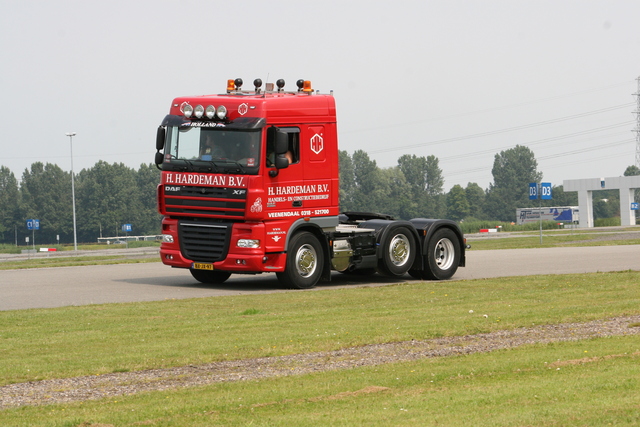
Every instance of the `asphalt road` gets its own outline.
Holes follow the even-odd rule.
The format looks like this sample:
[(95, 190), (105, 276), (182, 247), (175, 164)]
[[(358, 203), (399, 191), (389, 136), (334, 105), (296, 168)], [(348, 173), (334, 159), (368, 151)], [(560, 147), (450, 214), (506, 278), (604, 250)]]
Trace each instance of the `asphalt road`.
[[(0, 271), (0, 310), (9, 310), (123, 302), (150, 301), (290, 291), (281, 288), (274, 274), (251, 275), (234, 275), (222, 285), (203, 285), (192, 278), (188, 271), (167, 267), (158, 263), (68, 267)], [(460, 268), (452, 280), (465, 280), (509, 276), (576, 273), (633, 270), (640, 271), (640, 245), (614, 246), (531, 249), (476, 251), (467, 251), (467, 267)], [(357, 286), (381, 286), (395, 283), (416, 281), (407, 275), (399, 279), (389, 279), (381, 276), (361, 277), (334, 273), (331, 282), (321, 284), (312, 291)]]

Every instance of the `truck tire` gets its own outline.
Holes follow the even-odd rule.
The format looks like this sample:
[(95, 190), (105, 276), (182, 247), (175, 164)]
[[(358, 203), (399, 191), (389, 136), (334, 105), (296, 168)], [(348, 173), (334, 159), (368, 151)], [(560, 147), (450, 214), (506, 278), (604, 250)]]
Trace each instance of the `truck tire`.
[(309, 232), (301, 232), (293, 236), (288, 247), (285, 271), (276, 273), (279, 280), (288, 287), (298, 289), (306, 289), (313, 288), (317, 283), (321, 276), (324, 263), (324, 254), (320, 243), (315, 235)]
[(441, 228), (434, 233), (427, 243), (427, 251), (425, 269), (423, 272), (423, 278), (433, 280), (445, 280), (451, 278), (455, 273), (459, 265), (461, 253), (460, 243), (455, 233), (451, 229), (445, 228)]
[(413, 264), (416, 254), (416, 245), (413, 235), (407, 227), (402, 226), (392, 230), (384, 239), (381, 243), (382, 251), (382, 255), (378, 265), (378, 270), (382, 275), (394, 277), (398, 277), (407, 273)]
[(200, 270), (190, 269), (192, 276), (197, 280), (202, 283), (209, 284), (220, 284), (226, 281), (230, 277), (231, 273), (222, 271), (215, 271)]

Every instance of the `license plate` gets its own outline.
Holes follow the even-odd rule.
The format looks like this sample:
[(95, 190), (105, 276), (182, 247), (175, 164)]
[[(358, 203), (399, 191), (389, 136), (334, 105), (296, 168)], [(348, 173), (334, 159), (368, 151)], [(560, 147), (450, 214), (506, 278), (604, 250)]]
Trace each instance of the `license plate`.
[(214, 270), (214, 268), (212, 264), (200, 263), (193, 263), (192, 266), (193, 269), (204, 270)]

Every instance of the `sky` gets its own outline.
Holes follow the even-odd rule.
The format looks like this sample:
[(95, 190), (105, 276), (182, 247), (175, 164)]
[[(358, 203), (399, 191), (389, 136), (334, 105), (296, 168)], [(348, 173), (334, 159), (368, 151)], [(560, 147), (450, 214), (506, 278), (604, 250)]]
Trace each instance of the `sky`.
[(0, 137), (0, 166), (7, 166), (18, 178), (35, 162), (52, 163), (71, 171), (71, 144), (67, 132), (77, 132), (72, 143), (74, 173), (93, 166), (96, 162), (121, 163), (133, 168), (154, 161), (156, 130), (176, 96), (224, 93), (227, 79), (243, 77), (247, 89), (255, 78), (271, 82), (283, 77), (292, 91), (297, 79), (311, 80), (315, 90), (334, 93), (337, 105), (340, 148), (351, 153), (364, 149), (380, 168), (394, 167), (401, 155), (437, 156), (445, 181), (445, 189), (474, 182), (487, 189), (494, 180), (491, 171), (495, 155), (520, 144), (532, 149), (544, 181), (560, 186), (563, 180), (619, 176), (635, 162), (640, 60), (639, 0), (432, 0), (383, 2), (375, 0), (280, 1), (158, 0), (130, 1), (0, 0), (3, 12), (0, 16), (0, 115), (7, 123)]

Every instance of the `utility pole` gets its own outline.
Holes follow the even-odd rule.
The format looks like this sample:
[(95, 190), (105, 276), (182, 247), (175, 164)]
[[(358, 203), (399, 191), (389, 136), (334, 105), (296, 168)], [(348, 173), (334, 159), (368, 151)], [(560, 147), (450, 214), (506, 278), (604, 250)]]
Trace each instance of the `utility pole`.
[(72, 140), (73, 136), (76, 136), (76, 132), (70, 132), (65, 135), (70, 137), (70, 146), (71, 168), (71, 172), (72, 194), (72, 198), (73, 220), (74, 246), (74, 250), (77, 256), (77, 242), (76, 221), (76, 217), (75, 194), (74, 178), (73, 163), (73, 159)]
[(640, 75), (637, 79), (637, 92), (632, 95), (636, 96), (636, 102), (637, 102), (635, 114), (636, 114), (636, 129), (634, 130), (636, 133), (636, 141), (635, 164), (636, 167), (640, 168)]

